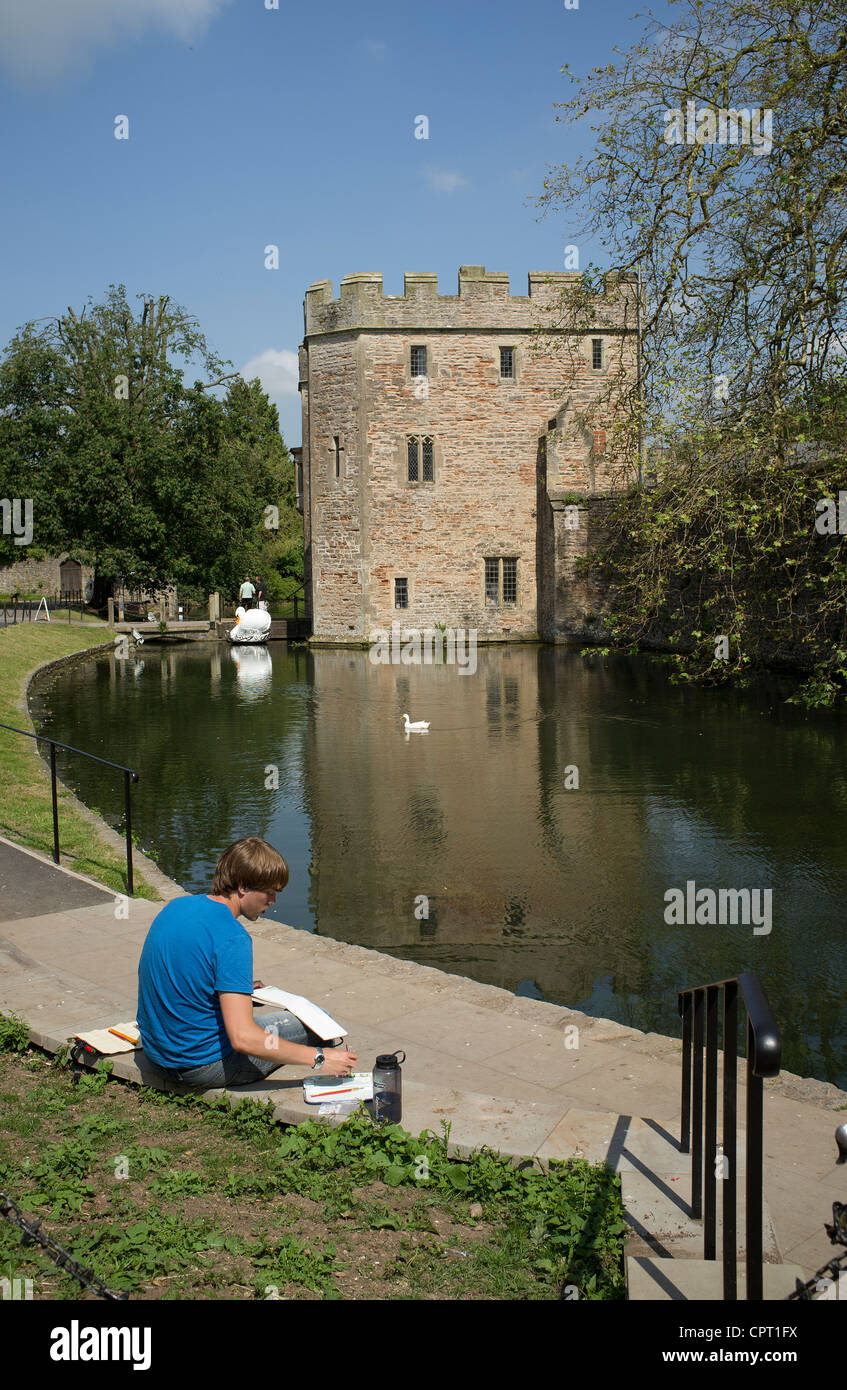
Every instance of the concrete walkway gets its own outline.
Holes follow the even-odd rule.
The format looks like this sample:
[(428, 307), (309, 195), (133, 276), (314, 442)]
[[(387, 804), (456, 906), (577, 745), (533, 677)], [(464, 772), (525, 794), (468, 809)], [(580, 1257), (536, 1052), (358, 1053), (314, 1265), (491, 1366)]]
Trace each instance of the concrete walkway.
[[(253, 924), (254, 976), (322, 1003), (349, 1031), (349, 1041), (367, 1070), (377, 1053), (405, 1048), (403, 1125), (413, 1133), (451, 1123), (451, 1142), (459, 1154), (487, 1144), (507, 1155), (603, 1160), (621, 1172), (624, 1199), (635, 1235), (629, 1253), (693, 1259), (702, 1255), (702, 1228), (685, 1214), (690, 1193), (689, 1160), (678, 1152), (681, 1044), (677, 1039), (648, 1034), (435, 970), (270, 922)], [(163, 904), (122, 900), (30, 851), (17, 850), (5, 842), (0, 848), (0, 1011), (25, 1019), (35, 1043), (53, 1052), (77, 1031), (135, 1018), (138, 956), (149, 925)], [(847, 1094), (829, 1085), (785, 1074), (765, 1085), (765, 1259), (791, 1261), (807, 1278), (837, 1252), (823, 1231), (834, 1201), (847, 1199), (847, 1167), (836, 1167), (835, 1128), (846, 1118)], [(286, 1067), (263, 1083), (233, 1092), (272, 1101), (280, 1120), (293, 1123), (317, 1115), (302, 1099), (303, 1068)], [(115, 1076), (156, 1085), (156, 1077), (140, 1052), (115, 1057)], [(786, 1270), (777, 1298), (794, 1288)], [(743, 1228), (743, 1190), (738, 1211)]]

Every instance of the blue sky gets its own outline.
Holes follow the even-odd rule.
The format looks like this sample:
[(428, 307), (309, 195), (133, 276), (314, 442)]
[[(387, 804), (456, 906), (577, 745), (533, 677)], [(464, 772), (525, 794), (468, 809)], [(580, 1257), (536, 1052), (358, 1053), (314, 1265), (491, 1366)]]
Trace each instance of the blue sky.
[[(510, 274), (512, 293), (526, 293), (526, 271), (559, 269), (572, 232), (559, 216), (540, 217), (533, 204), (549, 166), (562, 163), (590, 141), (555, 119), (554, 105), (572, 92), (561, 65), (579, 74), (610, 61), (642, 32), (634, 0), (579, 0), (579, 9), (565, 9), (564, 0), (450, 4), (373, 0), (355, 7), (335, 0), (295, 7), (287, 0), (188, 0), (2, 0), (0, 7), (0, 119), (6, 134), (0, 243), (6, 275), (0, 314), (0, 344), (4, 349), (19, 325), (103, 298), (110, 283), (125, 283), (132, 304), (137, 293), (166, 294), (196, 317), (211, 346), (249, 377), (258, 375), (277, 406), (286, 443), (299, 444), (301, 430), (295, 366), (305, 289), (316, 279), (331, 279), (335, 294), (345, 273), (382, 270), (386, 293), (402, 293), (404, 270), (436, 271), (441, 293), (455, 293), (459, 264), (481, 264)], [(265, 269), (265, 246), (279, 246), (279, 270)], [(415, 117), (428, 116), (429, 139), (415, 139)], [(129, 120), (129, 139), (114, 139), (117, 116)], [(581, 249), (583, 265), (599, 252), (588, 244)]]

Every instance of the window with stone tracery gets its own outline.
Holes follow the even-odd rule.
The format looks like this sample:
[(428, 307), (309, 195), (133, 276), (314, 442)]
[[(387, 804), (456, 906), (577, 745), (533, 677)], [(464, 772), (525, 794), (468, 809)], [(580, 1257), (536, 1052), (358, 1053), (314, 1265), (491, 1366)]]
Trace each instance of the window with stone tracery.
[(407, 436), (407, 465), (409, 482), (434, 482), (434, 441), (432, 437), (428, 436)]

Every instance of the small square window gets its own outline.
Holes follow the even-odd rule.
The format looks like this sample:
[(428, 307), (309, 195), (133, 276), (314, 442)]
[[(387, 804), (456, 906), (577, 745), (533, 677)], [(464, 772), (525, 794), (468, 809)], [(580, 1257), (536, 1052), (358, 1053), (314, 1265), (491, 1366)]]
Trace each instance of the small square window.
[(427, 375), (427, 351), (426, 347), (416, 346), (411, 348), (411, 374), (413, 378)]
[(514, 365), (514, 349), (511, 347), (500, 347), (500, 374), (501, 380), (514, 380), (515, 376)]
[(405, 576), (401, 578), (395, 578), (394, 585), (394, 605), (395, 609), (408, 609), (408, 580)]
[(516, 606), (517, 598), (517, 557), (495, 558), (485, 558), (485, 602), (487, 606)]
[(592, 340), (592, 367), (598, 370), (603, 368), (603, 346), (602, 339), (596, 338)]

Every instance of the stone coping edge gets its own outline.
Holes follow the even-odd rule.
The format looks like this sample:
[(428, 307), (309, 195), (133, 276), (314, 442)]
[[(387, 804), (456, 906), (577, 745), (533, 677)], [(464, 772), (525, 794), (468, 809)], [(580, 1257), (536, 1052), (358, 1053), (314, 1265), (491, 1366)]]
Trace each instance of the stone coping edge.
[[(584, 1014), (564, 1006), (517, 996), (509, 991), (416, 963), (397, 959), (373, 949), (320, 936), (276, 922), (256, 922), (250, 935), (289, 944), (300, 944), (305, 937), (313, 949), (360, 966), (380, 966), (379, 973), (421, 984), (436, 994), (448, 992), (467, 1002), (497, 1013), (508, 1014), (548, 1027), (575, 1025), (582, 1031), (592, 1031), (593, 1041), (626, 1042), (637, 1052), (674, 1059), (681, 1054), (681, 1040), (657, 1033), (647, 1033), (611, 1020)], [(767, 1093), (816, 1104), (829, 1110), (847, 1109), (847, 1093), (832, 1084), (781, 1070), (777, 1078), (765, 1080), (764, 1088)], [(27, 678), (24, 696), (27, 715), (29, 697), (36, 681), (40, 684), (53, 670), (83, 662), (95, 654), (113, 649), (113, 643), (108, 641), (41, 665)], [(187, 894), (185, 889), (170, 879), (140, 851), (133, 847), (133, 860), (139, 864), (164, 901)], [(75, 797), (72, 791), (61, 784), (79, 813), (97, 827), (108, 844), (123, 852), (126, 842)]]
[[(492, 1012), (519, 1018), (542, 1027), (553, 1028), (575, 1024), (581, 1031), (590, 1032), (593, 1041), (626, 1044), (632, 1051), (671, 1061), (681, 1058), (682, 1039), (651, 1032), (645, 1032), (606, 1018), (585, 1014), (565, 1006), (518, 996), (505, 989), (414, 962), (397, 959), (370, 948), (321, 936), (279, 923), (258, 921), (251, 929), (252, 937), (296, 946), (306, 935), (312, 952), (375, 970), (380, 974), (426, 988), (436, 996), (445, 994)], [(847, 1105), (847, 1093), (832, 1084), (782, 1071), (779, 1076), (764, 1082), (766, 1092), (817, 1104), (832, 1110)]]

